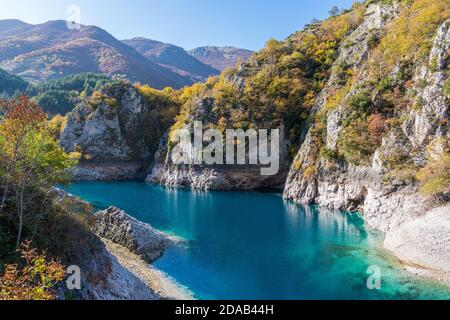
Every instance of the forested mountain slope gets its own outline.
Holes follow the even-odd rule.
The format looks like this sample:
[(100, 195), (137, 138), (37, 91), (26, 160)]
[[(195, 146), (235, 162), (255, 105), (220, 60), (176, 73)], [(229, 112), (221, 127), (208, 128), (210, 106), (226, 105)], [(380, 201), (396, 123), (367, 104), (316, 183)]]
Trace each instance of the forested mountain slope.
[(5, 27), (0, 29), (0, 67), (11, 73), (18, 75), (31, 82), (37, 82), (83, 72), (93, 72), (144, 83), (160, 89), (167, 87), (179, 88), (193, 83), (189, 78), (182, 76), (147, 59), (131, 47), (116, 39), (106, 31), (96, 26), (82, 26), (78, 29), (68, 29), (65, 21), (50, 21), (42, 24), (34, 25), (27, 24), (16, 21), (5, 20), (0, 22)]

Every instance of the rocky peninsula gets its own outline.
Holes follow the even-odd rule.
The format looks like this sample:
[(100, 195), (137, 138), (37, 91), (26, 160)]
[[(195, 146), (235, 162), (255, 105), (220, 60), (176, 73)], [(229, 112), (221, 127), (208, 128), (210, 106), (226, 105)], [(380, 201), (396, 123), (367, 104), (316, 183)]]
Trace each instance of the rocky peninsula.
[(169, 246), (180, 245), (179, 241), (160, 232), (148, 225), (138, 221), (122, 210), (112, 207), (92, 214), (92, 208), (88, 203), (59, 189), (55, 189), (56, 202), (70, 204), (73, 214), (92, 215), (92, 230), (88, 237), (80, 244), (76, 255), (70, 258), (71, 263), (80, 267), (82, 290), (68, 290), (63, 284), (59, 290), (59, 299), (66, 299), (67, 297), (84, 300), (147, 300), (170, 299), (190, 300), (194, 299), (194, 295), (176, 283), (177, 282), (150, 264), (160, 257)]

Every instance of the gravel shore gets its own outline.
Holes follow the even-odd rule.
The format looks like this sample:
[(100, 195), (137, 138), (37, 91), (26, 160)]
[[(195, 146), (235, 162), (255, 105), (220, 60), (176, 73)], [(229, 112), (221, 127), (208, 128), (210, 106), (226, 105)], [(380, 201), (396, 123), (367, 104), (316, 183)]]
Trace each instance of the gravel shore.
[(143, 260), (138, 256), (122, 246), (105, 239), (102, 239), (105, 244), (108, 251), (115, 256), (121, 265), (122, 265), (145, 283), (146, 283), (151, 290), (161, 299), (176, 300), (195, 300), (194, 295), (187, 289), (182, 287), (172, 279), (161, 271), (150, 265)]
[(450, 285), (450, 205), (428, 211), (425, 215), (410, 222), (404, 223), (399, 227), (387, 233), (384, 245), (384, 247), (392, 252), (406, 265), (408, 270), (417, 274), (434, 278)]

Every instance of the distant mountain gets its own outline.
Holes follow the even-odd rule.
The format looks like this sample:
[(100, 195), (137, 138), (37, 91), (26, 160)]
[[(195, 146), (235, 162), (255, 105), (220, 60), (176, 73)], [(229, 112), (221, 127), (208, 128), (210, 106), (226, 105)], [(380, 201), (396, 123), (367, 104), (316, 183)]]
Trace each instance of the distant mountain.
[(190, 78), (192, 81), (196, 82), (204, 80), (210, 76), (219, 74), (218, 70), (198, 60), (182, 48), (174, 45), (157, 41), (139, 37), (128, 40), (123, 40), (124, 43), (134, 48), (141, 54), (150, 60), (160, 65), (160, 66), (168, 68), (180, 75)]
[(221, 70), (226, 69), (224, 68), (235, 66), (238, 61), (246, 61), (253, 53), (253, 51), (232, 47), (224, 47), (206, 46), (193, 49), (187, 52), (194, 57), (204, 63), (216, 69)]
[(0, 95), (6, 94), (7, 96), (12, 95), (17, 91), (24, 91), (28, 88), (28, 83), (26, 81), (19, 77), (11, 74), (1, 69), (0, 70)]
[(18, 75), (31, 82), (39, 82), (45, 80), (58, 78), (75, 73), (88, 72), (102, 73), (108, 76), (126, 78), (132, 81), (138, 81), (159, 89), (169, 86), (176, 88), (192, 84), (193, 80), (189, 78), (151, 61), (143, 56), (133, 48), (116, 39), (103, 29), (93, 26), (83, 26), (78, 30), (72, 30), (68, 29), (65, 21), (51, 21), (37, 25), (30, 25), (17, 20), (0, 20), (0, 67), (11, 73)]
[(0, 20), (0, 35), (6, 35), (14, 32), (21, 28), (24, 28), (30, 25), (26, 23), (16, 19), (7, 19), (5, 20)]

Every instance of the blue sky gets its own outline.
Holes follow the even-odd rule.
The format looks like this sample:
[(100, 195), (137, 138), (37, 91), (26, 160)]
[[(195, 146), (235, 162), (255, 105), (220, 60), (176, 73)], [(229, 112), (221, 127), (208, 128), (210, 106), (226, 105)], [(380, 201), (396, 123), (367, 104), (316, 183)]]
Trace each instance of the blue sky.
[(322, 19), (328, 16), (328, 10), (334, 5), (343, 8), (349, 8), (355, 0), (167, 0), (100, 0), (0, 0), (0, 19), (16, 18), (31, 23), (40, 23), (51, 20), (68, 18), (67, 8), (71, 5), (77, 5), (81, 10), (81, 20), (82, 24), (95, 25), (101, 27), (120, 39), (130, 38), (136, 36), (140, 36), (171, 43), (190, 49), (198, 46), (209, 45), (216, 45), (220, 46), (229, 45), (256, 50), (262, 47), (269, 38), (283, 39), (290, 34), (300, 29), (314, 18)]

